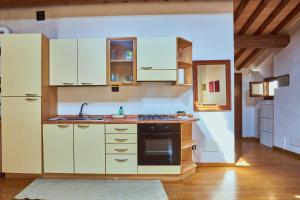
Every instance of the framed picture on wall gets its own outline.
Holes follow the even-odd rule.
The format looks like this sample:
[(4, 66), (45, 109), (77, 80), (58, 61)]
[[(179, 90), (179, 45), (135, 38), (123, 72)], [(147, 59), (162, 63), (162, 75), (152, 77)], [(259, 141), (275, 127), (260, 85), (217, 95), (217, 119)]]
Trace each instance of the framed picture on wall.
[(209, 92), (212, 92), (210, 93), (214, 92), (214, 81), (210, 81), (209, 84)]
[(215, 92), (220, 92), (220, 81), (218, 80), (214, 82), (215, 90)]

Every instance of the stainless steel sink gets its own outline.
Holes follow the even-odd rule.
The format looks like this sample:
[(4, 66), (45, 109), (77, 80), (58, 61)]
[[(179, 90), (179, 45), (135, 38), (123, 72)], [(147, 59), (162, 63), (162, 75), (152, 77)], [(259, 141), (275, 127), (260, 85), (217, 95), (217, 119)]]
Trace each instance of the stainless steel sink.
[(48, 119), (51, 121), (103, 121), (106, 119), (102, 117), (92, 116), (83, 116), (82, 118), (78, 117), (58, 117)]

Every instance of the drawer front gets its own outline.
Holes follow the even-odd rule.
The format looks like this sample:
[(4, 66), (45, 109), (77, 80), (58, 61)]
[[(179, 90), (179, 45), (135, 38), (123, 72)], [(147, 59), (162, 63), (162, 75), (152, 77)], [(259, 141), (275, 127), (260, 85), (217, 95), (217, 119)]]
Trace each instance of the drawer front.
[(274, 123), (273, 119), (264, 118), (260, 118), (260, 130), (262, 131), (269, 132), (273, 132)]
[(137, 133), (137, 124), (107, 124), (106, 127), (106, 133)]
[(124, 144), (129, 143), (136, 144), (137, 142), (137, 134), (106, 134), (106, 143), (119, 144)]
[(260, 131), (260, 143), (270, 147), (274, 146), (273, 145), (273, 133), (266, 132), (262, 131)]
[(109, 154), (137, 154), (137, 144), (107, 144), (106, 147), (106, 153)]
[(137, 155), (106, 155), (106, 173), (109, 174), (137, 174)]
[(177, 77), (177, 70), (137, 70), (137, 80), (140, 81), (176, 81)]

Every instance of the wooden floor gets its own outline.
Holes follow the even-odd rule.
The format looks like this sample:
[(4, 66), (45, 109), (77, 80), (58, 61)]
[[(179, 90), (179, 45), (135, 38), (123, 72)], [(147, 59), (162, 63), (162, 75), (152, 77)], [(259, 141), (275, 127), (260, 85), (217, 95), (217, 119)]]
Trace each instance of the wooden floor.
[[(259, 143), (252, 141), (245, 141), (241, 143), (242, 151), (242, 158), (239, 162), (246, 167), (204, 167), (198, 168), (197, 172), (194, 176), (189, 178), (184, 181), (176, 182), (163, 182), (166, 192), (171, 200), (181, 199), (210, 200), (275, 200), (300, 199), (300, 159), (292, 155), (282, 153), (260, 145)], [(13, 180), (6, 180), (0, 177), (0, 200), (10, 199), (32, 181), (31, 179)]]

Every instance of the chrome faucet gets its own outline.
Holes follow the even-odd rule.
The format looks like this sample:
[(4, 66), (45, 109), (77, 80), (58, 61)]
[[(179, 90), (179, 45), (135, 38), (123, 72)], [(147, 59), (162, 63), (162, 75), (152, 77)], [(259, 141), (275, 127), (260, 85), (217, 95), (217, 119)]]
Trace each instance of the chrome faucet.
[(81, 106), (79, 114), (79, 118), (82, 119), (83, 119), (83, 113), (82, 115), (83, 109), (83, 108), (86, 104), (87, 107), (88, 104), (87, 103), (83, 103)]

